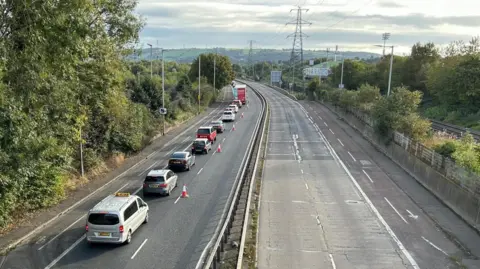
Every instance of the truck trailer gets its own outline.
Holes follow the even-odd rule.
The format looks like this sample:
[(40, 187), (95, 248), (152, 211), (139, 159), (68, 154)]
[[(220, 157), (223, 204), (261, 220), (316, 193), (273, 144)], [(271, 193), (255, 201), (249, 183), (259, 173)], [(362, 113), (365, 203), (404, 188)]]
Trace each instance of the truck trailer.
[(240, 100), (241, 101), (243, 105), (245, 105), (247, 101), (247, 86), (245, 85), (235, 85), (236, 98)]

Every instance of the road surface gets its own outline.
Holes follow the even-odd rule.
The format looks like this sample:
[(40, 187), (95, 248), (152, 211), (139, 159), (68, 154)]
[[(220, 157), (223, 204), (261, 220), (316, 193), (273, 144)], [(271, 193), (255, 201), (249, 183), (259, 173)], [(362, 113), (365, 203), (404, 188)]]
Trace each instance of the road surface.
[[(196, 164), (189, 172), (179, 172), (179, 188), (175, 189), (170, 197), (148, 197), (144, 199), (150, 206), (149, 223), (141, 227), (133, 236), (131, 244), (122, 246), (102, 245), (88, 246), (84, 239), (85, 212), (106, 195), (93, 198), (75, 209), (75, 213), (68, 217), (69, 223), (65, 220), (56, 223), (47, 229), (35, 240), (29, 244), (19, 247), (9, 254), (1, 269), (12, 268), (24, 269), (35, 268), (70, 268), (74, 269), (109, 268), (133, 268), (137, 269), (156, 268), (176, 268), (180, 269), (195, 268), (198, 260), (218, 224), (228, 196), (238, 172), (248, 143), (252, 137), (255, 123), (260, 115), (261, 103), (256, 95), (249, 94), (250, 104), (241, 108), (235, 122), (235, 130), (232, 130), (233, 124), (228, 122), (226, 132), (218, 135), (212, 151), (207, 155), (197, 155)], [(123, 186), (122, 191), (133, 193), (139, 189), (147, 172), (152, 169), (165, 167), (168, 156), (173, 152), (188, 148), (194, 138), (196, 127), (178, 137), (176, 141), (128, 172), (119, 179)], [(204, 125), (214, 119), (220, 118), (223, 108), (215, 111), (197, 126)], [(187, 185), (190, 198), (180, 198), (182, 184)], [(222, 153), (215, 152), (220, 143), (222, 147)], [(244, 119), (239, 117), (243, 111)]]
[(261, 191), (259, 223), (258, 256), (258, 269), (269, 268), (371, 268), (457, 268), (452, 263), (451, 255), (461, 252), (410, 199), (406, 194), (399, 189), (377, 165), (356, 147), (352, 141), (333, 121), (330, 117), (322, 116), (322, 112), (311, 109), (307, 111), (299, 103), (268, 87), (255, 83), (250, 83), (266, 97), (271, 109), (271, 116), (264, 176)]

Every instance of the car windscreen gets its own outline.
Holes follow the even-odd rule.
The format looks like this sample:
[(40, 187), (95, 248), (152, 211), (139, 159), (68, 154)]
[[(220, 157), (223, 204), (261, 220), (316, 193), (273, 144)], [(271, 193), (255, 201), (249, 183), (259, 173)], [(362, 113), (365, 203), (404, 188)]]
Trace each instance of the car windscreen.
[(171, 158), (180, 159), (184, 159), (186, 157), (186, 153), (173, 153), (171, 156)]
[(210, 129), (205, 129), (207, 128), (203, 129), (198, 129), (197, 134), (210, 134)]
[(221, 122), (211, 122), (210, 124), (213, 126), (217, 126), (221, 125)]
[(196, 146), (205, 146), (205, 141), (194, 141), (193, 145)]
[(226, 115), (232, 115), (232, 112), (228, 111), (227, 111), (222, 114)]
[(88, 222), (95, 225), (114, 225), (119, 224), (119, 219), (118, 215), (114, 214), (102, 213), (91, 213), (88, 218)]
[(148, 176), (145, 178), (145, 182), (163, 182), (165, 181), (163, 176)]

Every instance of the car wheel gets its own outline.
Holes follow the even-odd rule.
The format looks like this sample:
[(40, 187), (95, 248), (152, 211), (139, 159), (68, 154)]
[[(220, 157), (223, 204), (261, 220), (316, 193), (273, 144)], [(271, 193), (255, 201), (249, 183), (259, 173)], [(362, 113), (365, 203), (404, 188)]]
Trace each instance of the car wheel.
[(148, 223), (149, 217), (148, 211), (147, 211), (144, 222), (145, 224)]
[(206, 150), (204, 150), (204, 154), (208, 154), (208, 151)]
[(190, 171), (190, 165), (188, 165), (186, 169), (188, 171)]
[(217, 140), (215, 136), (214, 141), (216, 141)]
[(132, 236), (131, 231), (130, 229), (127, 235), (127, 238), (125, 242), (126, 244), (130, 244), (132, 239)]

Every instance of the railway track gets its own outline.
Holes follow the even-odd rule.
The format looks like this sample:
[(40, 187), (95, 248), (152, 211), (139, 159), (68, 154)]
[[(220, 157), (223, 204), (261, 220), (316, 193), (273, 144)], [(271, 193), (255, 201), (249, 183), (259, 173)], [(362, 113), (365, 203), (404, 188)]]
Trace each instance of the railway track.
[(480, 141), (480, 131), (473, 130), (455, 125), (450, 124), (439, 121), (434, 120), (430, 120), (432, 124), (431, 126), (433, 130), (439, 131), (443, 131), (456, 136), (458, 137), (462, 137), (465, 133), (469, 132), (473, 136), (476, 141)]

